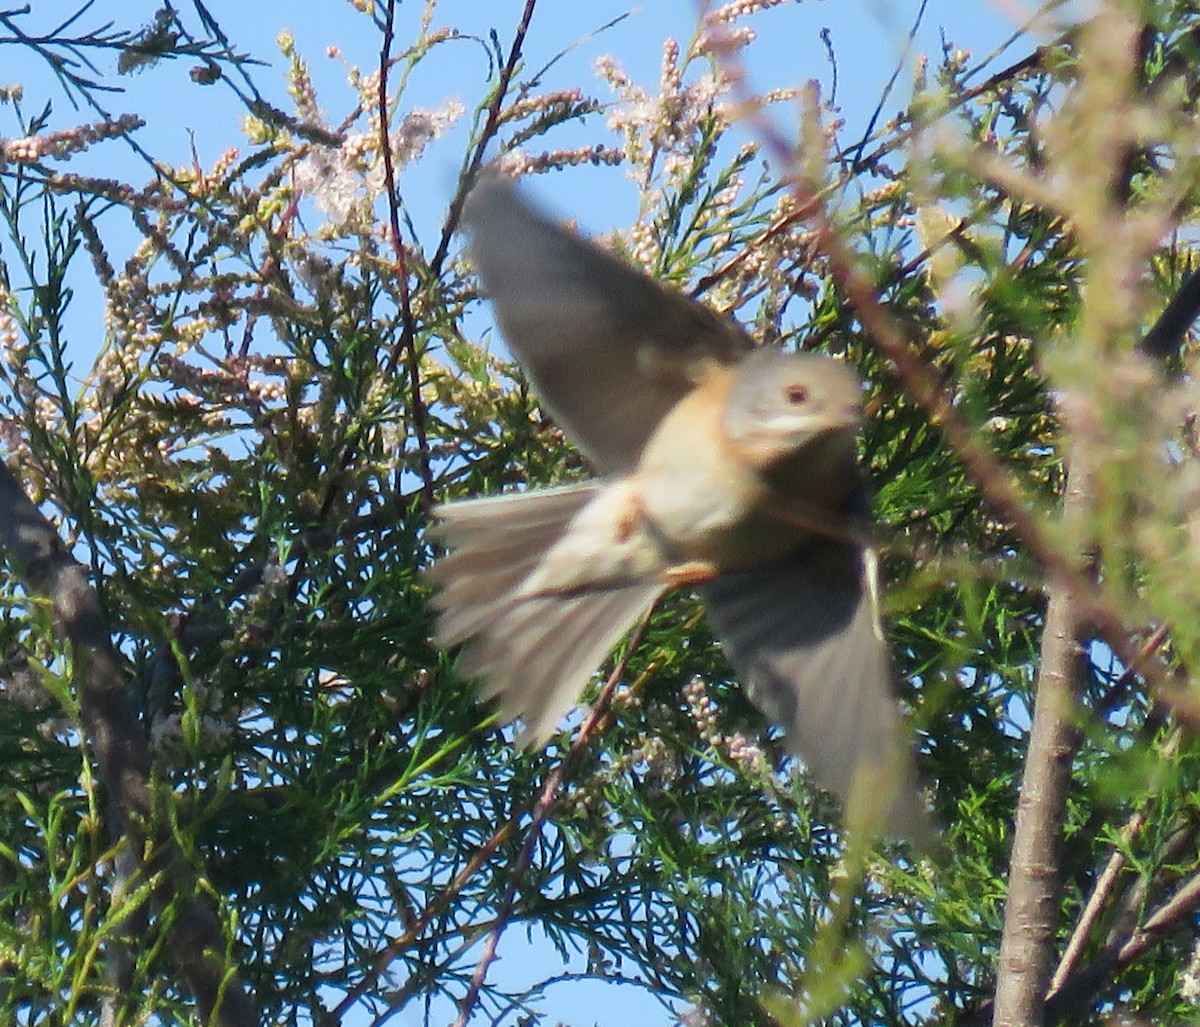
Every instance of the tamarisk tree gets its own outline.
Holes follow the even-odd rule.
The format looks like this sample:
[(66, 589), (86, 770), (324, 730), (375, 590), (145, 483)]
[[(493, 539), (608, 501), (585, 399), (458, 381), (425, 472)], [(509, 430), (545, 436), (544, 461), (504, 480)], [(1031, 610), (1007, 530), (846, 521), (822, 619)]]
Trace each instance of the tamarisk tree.
[[(105, 24), (100, 3), (46, 28), (28, 11), (0, 11), (1, 43), (47, 84), (3, 87), (0, 120), (0, 1018), (20, 1024), (141, 1023), (543, 1022), (546, 999), (596, 979), (654, 999), (687, 1024), (1183, 1023), (1200, 1003), (1199, 707), (1190, 672), (1200, 659), (1200, 488), (1190, 325), (1195, 314), (1200, 14), (1182, 0), (1105, 0), (1080, 24), (1047, 9), (985, 61), (947, 44), (903, 70), (912, 87), (881, 98), (876, 117), (839, 109), (820, 85), (758, 86), (754, 25), (818, 33), (805, 8), (758, 0), (698, 11), (685, 41), (665, 40), (658, 81), (641, 81), (612, 55), (571, 83), (542, 27), (559, 0), (526, 0), (510, 23), (468, 32), (434, 5), (354, 4), (370, 61), (307, 53), (285, 33), (276, 55), (249, 54), (200, 0), (162, 8), (149, 25)], [(565, 722), (545, 750), (526, 751), (431, 640), (429, 512), (438, 500), (575, 481), (588, 472), (497, 339), (457, 231), (466, 194), (487, 163), (560, 191), (563, 214), (605, 218), (592, 197), (621, 195), (636, 215), (606, 238), (619, 257), (742, 324), (758, 344), (821, 351), (852, 364), (867, 384), (862, 461), (872, 489), (888, 637), (942, 851), (860, 841), (753, 711), (689, 593), (666, 598), (595, 683), (591, 712)], [(121, 104), (157, 81), (179, 91), (176, 110), (226, 97), (230, 149), (216, 157), (152, 147), (153, 115)], [(316, 59), (342, 67), (343, 90), (317, 86)], [(439, 105), (416, 100), (469, 62)], [(423, 167), (458, 168), (437, 190), (419, 185)], [(524, 951), (515, 979), (494, 961)], [(594, 57), (606, 37), (574, 32)]]

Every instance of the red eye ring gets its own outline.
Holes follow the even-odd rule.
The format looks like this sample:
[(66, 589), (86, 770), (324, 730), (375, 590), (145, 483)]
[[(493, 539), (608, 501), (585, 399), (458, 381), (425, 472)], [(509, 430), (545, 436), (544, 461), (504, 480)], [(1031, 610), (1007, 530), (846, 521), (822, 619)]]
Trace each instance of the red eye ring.
[(806, 403), (809, 397), (809, 390), (804, 385), (794, 384), (786, 387), (784, 391), (785, 398), (789, 404), (796, 405), (800, 405)]

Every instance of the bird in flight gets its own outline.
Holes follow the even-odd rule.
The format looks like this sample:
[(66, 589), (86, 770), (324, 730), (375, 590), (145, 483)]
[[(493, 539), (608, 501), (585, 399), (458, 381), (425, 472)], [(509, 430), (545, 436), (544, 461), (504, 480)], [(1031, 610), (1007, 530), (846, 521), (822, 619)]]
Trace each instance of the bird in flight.
[(478, 678), (505, 718), (523, 720), (526, 741), (543, 744), (613, 648), (665, 592), (679, 587), (697, 590), (740, 682), (822, 787), (869, 810), (867, 822), (880, 832), (923, 841), (931, 831), (893, 687), (891, 663), (880, 620), (876, 557), (864, 535), (869, 511), (855, 447), (863, 415), (861, 382), (846, 364), (824, 355), (760, 348), (735, 324), (611, 256), (533, 209), (509, 180), (491, 172), (474, 187), (464, 211), (470, 257), (492, 302), (501, 331), (546, 408), (599, 474), (585, 483), (446, 503), (437, 509), (433, 537), (450, 551), (432, 567), (439, 646), (462, 646), (459, 672)]

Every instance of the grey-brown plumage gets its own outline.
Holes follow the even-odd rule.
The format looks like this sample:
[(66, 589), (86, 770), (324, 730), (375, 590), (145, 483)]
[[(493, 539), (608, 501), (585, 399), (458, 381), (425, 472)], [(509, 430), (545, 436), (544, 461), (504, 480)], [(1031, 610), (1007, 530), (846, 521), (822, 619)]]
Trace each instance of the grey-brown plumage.
[(639, 581), (625, 587), (582, 591), (577, 594), (522, 594), (521, 589), (571, 520), (599, 491), (594, 484), (448, 504), (440, 508), (433, 536), (452, 551), (430, 570), (428, 577), (440, 589), (434, 604), (439, 611), (438, 640), (444, 647), (472, 640), (459, 662), (460, 674), (480, 677), (486, 697), (497, 699), (505, 719), (523, 718), (528, 737), (541, 745), (576, 701), (590, 677), (636, 619), (648, 610), (662, 589), (660, 583)]
[(540, 400), (601, 474), (630, 471), (664, 414), (705, 378), (710, 362), (732, 365), (742, 359), (753, 346), (741, 331), (706, 308), (666, 288), (536, 214), (502, 177), (486, 176), (473, 189), (463, 218), (473, 237), (470, 254), (490, 294), (503, 335), (538, 390)]
[(757, 349), (735, 325), (621, 263), (530, 209), (508, 181), (489, 175), (474, 189), (465, 212), (473, 259), (493, 302), (504, 335), (547, 408), (605, 477), (582, 485), (447, 504), (440, 509), (434, 536), (451, 550), (433, 569), (440, 645), (463, 645), (461, 670), (479, 677), (507, 718), (521, 717), (534, 741), (544, 741), (612, 648), (665, 590), (698, 587), (734, 668), (754, 700), (824, 787), (870, 811), (887, 832), (924, 840), (930, 830), (890, 681), (891, 668), (879, 618), (875, 562), (862, 537), (866, 514), (854, 443), (861, 420), (861, 387), (850, 369), (826, 357)]

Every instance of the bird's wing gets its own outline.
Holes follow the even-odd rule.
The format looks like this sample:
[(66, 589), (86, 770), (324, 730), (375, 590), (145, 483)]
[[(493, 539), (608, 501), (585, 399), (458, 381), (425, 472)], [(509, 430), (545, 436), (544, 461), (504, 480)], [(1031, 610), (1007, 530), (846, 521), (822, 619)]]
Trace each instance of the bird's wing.
[(464, 645), (457, 671), (464, 676), (482, 678), (486, 698), (497, 698), (503, 719), (521, 718), (526, 726), (521, 739), (530, 745), (544, 745), (607, 656), (664, 589), (657, 580), (633, 581), (623, 587), (599, 587), (568, 594), (521, 594), (518, 586), (532, 575), (579, 511), (599, 493), (599, 486), (592, 483), (446, 504), (439, 509), (432, 535), (453, 550), (428, 571), (425, 579), (441, 589), (433, 602), (439, 613), (436, 640), (441, 647)]
[(851, 542), (821, 538), (790, 558), (771, 565), (722, 575), (703, 589), (710, 615), (735, 670), (769, 721), (785, 730), (787, 746), (804, 760), (817, 783), (838, 795), (851, 810), (856, 803), (873, 827), (928, 844), (932, 828), (917, 788), (915, 770), (891, 683), (891, 664), (880, 625), (873, 554)]
[(470, 255), (494, 304), (504, 337), (537, 388), (540, 400), (602, 474), (632, 470), (644, 446), (663, 416), (717, 365), (738, 362), (753, 346), (739, 328), (679, 293), (667, 289), (538, 213), (520, 195), (510, 181), (489, 173), (473, 188), (464, 212), (464, 222), (471, 235)]

